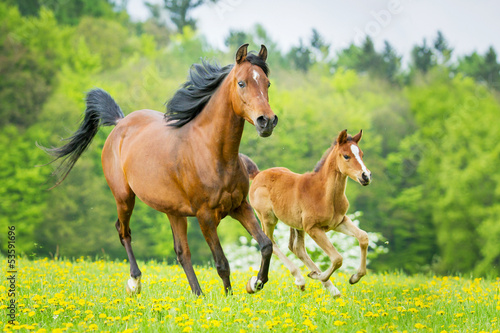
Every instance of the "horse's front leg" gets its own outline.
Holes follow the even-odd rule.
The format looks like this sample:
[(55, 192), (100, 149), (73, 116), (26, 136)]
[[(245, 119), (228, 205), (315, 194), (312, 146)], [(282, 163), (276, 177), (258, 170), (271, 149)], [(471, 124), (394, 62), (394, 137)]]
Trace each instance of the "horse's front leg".
[(313, 227), (305, 230), (311, 237), (321, 248), (328, 256), (331, 262), (331, 266), (323, 272), (318, 272), (314, 271), (307, 275), (311, 278), (319, 280), (323, 282), (328, 281), (330, 277), (336, 270), (342, 266), (343, 259), (339, 252), (335, 248), (328, 238), (325, 232), (322, 228), (317, 227)]
[(268, 280), (268, 275), (271, 257), (273, 252), (273, 243), (264, 233), (257, 220), (249, 203), (245, 200), (239, 207), (231, 212), (229, 215), (239, 221), (258, 243), (259, 245), (262, 257), (261, 265), (257, 277), (252, 277), (248, 283), (246, 289), (248, 293), (253, 293), (260, 290)]
[(232, 294), (232, 289), (230, 281), (230, 266), (221, 246), (217, 231), (217, 226), (220, 221), (216, 216), (215, 212), (207, 209), (198, 211), (197, 216), (200, 228), (213, 255), (213, 256), (218, 274), (223, 282), (225, 294)]
[(367, 233), (356, 226), (349, 217), (345, 216), (343, 222), (334, 230), (358, 239), (361, 252), (361, 261), (357, 273), (352, 275), (349, 281), (352, 285), (353, 284), (357, 283), (362, 277), (366, 275), (366, 266), (367, 250), (369, 242)]

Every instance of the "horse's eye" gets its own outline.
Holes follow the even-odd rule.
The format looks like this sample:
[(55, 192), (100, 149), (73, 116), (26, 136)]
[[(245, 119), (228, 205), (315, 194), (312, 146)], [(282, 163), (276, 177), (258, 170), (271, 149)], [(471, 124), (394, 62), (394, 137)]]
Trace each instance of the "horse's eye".
[(271, 83), (269, 81), (268, 85), (268, 89), (270, 87)]
[(245, 82), (241, 81), (239, 81), (238, 84), (240, 88), (244, 88), (245, 86)]
[(350, 156), (348, 155), (343, 155), (343, 156), (345, 160), (349, 160), (350, 158)]

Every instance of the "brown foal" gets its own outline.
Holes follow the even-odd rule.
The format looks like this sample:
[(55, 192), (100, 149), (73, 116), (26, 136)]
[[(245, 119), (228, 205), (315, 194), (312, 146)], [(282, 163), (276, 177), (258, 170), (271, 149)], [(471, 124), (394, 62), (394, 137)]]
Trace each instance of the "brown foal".
[(247, 291), (252, 293), (261, 289), (268, 280), (268, 272), (272, 249), (272, 243), (262, 231), (246, 198), (249, 188), (249, 181), (246, 169), (238, 154), (245, 120), (255, 126), (259, 135), (263, 137), (270, 136), (278, 120), (268, 103), (268, 68), (266, 62), (267, 50), (263, 44), (258, 54), (248, 53), (246, 43), (237, 50), (235, 64), (222, 67), (206, 63), (194, 65), (190, 72), (190, 78), (176, 93), (167, 105), (166, 114), (150, 110), (135, 111), (125, 117), (116, 103), (107, 93), (99, 89), (90, 91), (87, 96), (87, 108), (83, 122), (68, 144), (59, 148), (47, 149), (57, 158), (63, 158), (61, 182), (87, 147), (101, 125), (116, 125), (106, 140), (102, 153), (102, 163), (105, 177), (115, 198), (118, 214), (116, 229), (129, 258), (131, 278), (127, 282), (127, 292), (132, 293), (140, 292), (140, 272), (132, 250), (130, 222), (136, 196), (151, 207), (167, 215), (171, 226), (177, 258), (184, 270), (193, 293), (198, 295), (202, 292), (191, 262), (191, 255), (187, 238), (187, 216), (196, 216), (203, 234), (212, 252), (218, 273), (222, 280), (226, 293), (231, 291), (230, 268), (217, 235), (217, 228), (222, 218), (229, 215), (238, 220), (257, 241), (262, 252), (262, 261), (257, 277), (253, 277), (247, 285)]
[[(305, 286), (305, 280), (300, 271), (280, 250), (273, 239), (273, 232), (279, 219), (291, 228), (289, 248), (311, 271), (308, 276), (321, 281), (325, 287), (335, 296), (340, 296), (340, 292), (329, 279), (333, 272), (342, 266), (342, 257), (328, 239), (326, 233), (331, 229), (357, 238), (359, 242), (361, 251), (361, 263), (357, 273), (350, 278), (350, 284), (357, 283), (366, 273), (366, 256), (368, 244), (367, 233), (356, 226), (346, 214), (349, 204), (345, 194), (345, 190), (348, 176), (365, 187), (371, 180), (371, 174), (362, 161), (363, 154), (358, 145), (362, 135), (362, 130), (352, 138), (345, 129), (339, 134), (335, 143), (331, 146), (317, 166), (314, 172), (303, 174), (296, 174), (285, 168), (273, 168), (259, 172), (254, 164), (250, 169), (255, 177), (251, 185), (249, 195), (250, 201), (260, 220), (265, 233), (273, 242), (273, 251), (290, 271), (295, 278), (295, 284), (303, 291)], [(331, 265), (324, 273), (320, 270), (307, 254), (304, 243), (304, 231), (322, 248), (331, 260)], [(245, 165), (251, 165), (252, 161), (245, 157)]]

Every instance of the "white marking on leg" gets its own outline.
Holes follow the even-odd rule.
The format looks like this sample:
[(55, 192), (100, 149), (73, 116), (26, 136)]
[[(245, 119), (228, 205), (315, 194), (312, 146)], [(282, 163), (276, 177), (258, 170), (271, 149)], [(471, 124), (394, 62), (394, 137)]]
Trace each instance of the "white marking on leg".
[(250, 286), (253, 292), (257, 291), (256, 290), (257, 277), (256, 276), (252, 276), (250, 280)]
[(351, 145), (351, 150), (359, 164), (360, 164), (363, 172), (367, 174), (368, 174), (368, 171), (361, 158), (359, 154), (360, 152), (359, 148), (355, 145)]

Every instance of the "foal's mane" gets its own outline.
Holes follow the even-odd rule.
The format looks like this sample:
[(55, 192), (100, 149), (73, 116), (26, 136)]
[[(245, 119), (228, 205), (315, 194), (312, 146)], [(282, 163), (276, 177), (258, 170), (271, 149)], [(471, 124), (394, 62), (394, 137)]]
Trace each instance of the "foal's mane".
[[(233, 64), (227, 65), (223, 67), (216, 63), (211, 64), (207, 59), (202, 59), (201, 64), (193, 64), (190, 69), (188, 79), (166, 104), (167, 109), (164, 117), (169, 126), (181, 127), (196, 117), (204, 108), (212, 96), (230, 72), (234, 66)], [(253, 53), (248, 53), (246, 59), (250, 64), (259, 66), (267, 76), (269, 73), (269, 69), (266, 63), (257, 55)]]
[[(324, 153), (322, 157), (318, 163), (316, 165), (314, 169), (314, 172), (316, 172), (320, 171), (324, 164), (325, 164), (326, 160), (334, 148), (337, 144), (337, 141), (335, 141)], [(347, 136), (347, 142), (352, 141), (352, 136), (350, 135)]]

